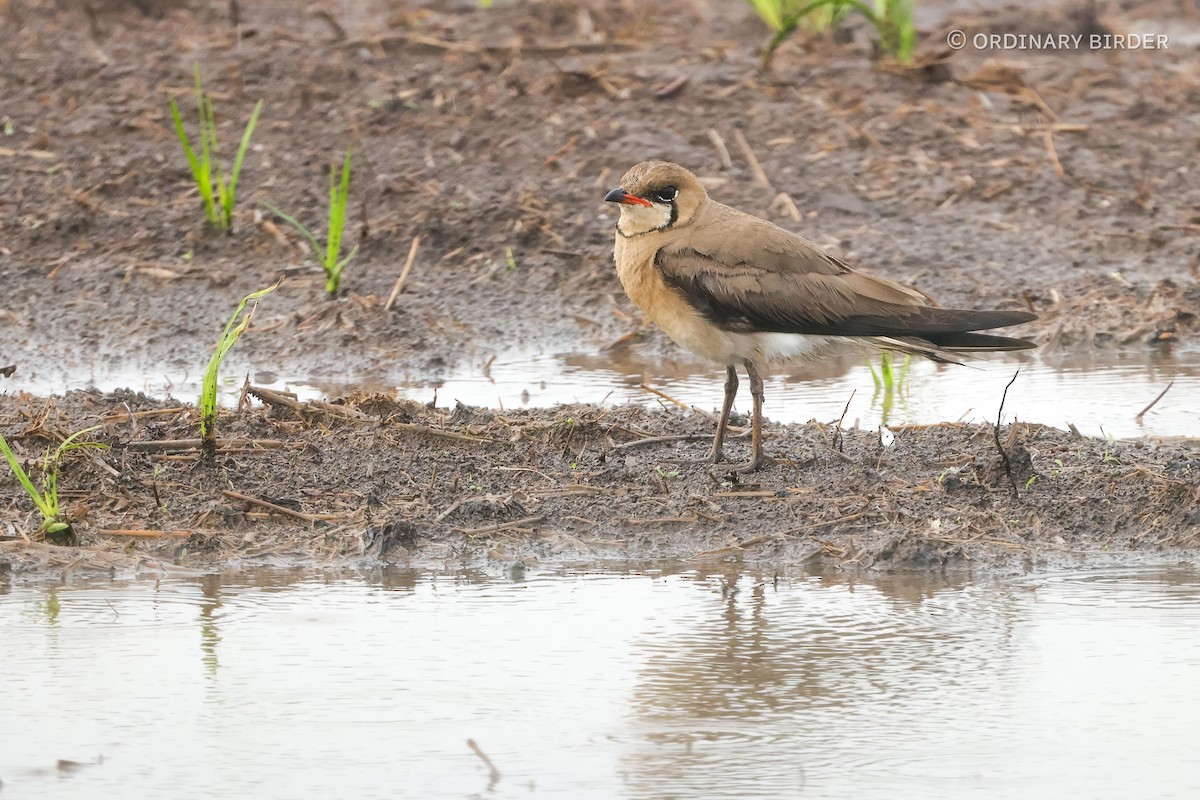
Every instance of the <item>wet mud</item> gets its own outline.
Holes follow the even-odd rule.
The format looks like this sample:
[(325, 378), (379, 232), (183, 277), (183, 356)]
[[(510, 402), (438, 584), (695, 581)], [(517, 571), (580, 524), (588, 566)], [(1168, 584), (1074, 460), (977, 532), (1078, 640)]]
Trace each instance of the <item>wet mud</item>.
[[(1102, 349), (1154, 356), (1197, 349), (1200, 301), (1200, 184), (1195, 177), (1200, 94), (1194, 11), (1185, 3), (1109, 3), (1098, 20), (1066, 7), (922, 8), (917, 65), (905, 68), (875, 58), (867, 31), (793, 37), (764, 71), (757, 53), (767, 37), (748, 4), (684, 0), (657, 3), (568, 1), (332, 4), (11, 0), (2, 6), (0, 181), (0, 393), (0, 427), (27, 460), (67, 433), (107, 418), (110, 452), (85, 454), (65, 467), (62, 484), (88, 550), (121, 559), (229, 553), (267, 559), (293, 550), (313, 556), (466, 548), (526, 558), (554, 551), (693, 554), (742, 545), (728, 553), (804, 559), (819, 552), (844, 564), (932, 561), (1044, 550), (1192, 546), (1196, 530), (1195, 443), (1107, 443), (1025, 423), (1001, 432), (1017, 468), (1018, 501), (990, 465), (997, 452), (988, 427), (941, 426), (904, 431), (895, 445), (881, 449), (875, 433), (846, 431), (839, 451), (820, 426), (772, 427), (772, 444), (795, 463), (739, 483), (717, 470), (671, 468), (668, 457), (699, 454), (704, 442), (613, 449), (640, 436), (705, 432), (707, 420), (632, 408), (454, 412), (349, 404), (367, 420), (278, 407), (244, 412), (227, 434), (282, 442), (272, 451), (234, 448), (201, 465), (193, 453), (138, 450), (134, 442), (187, 436), (189, 410), (119, 424), (122, 410), (161, 412), (163, 402), (80, 393), (63, 399), (21, 396), (23, 376), (52, 361), (118, 362), (151, 373), (201, 369), (237, 300), (286, 274), (284, 286), (263, 303), (236, 353), (258, 369), (312, 375), (333, 362), (369, 378), (384, 365), (422, 375), (510, 350), (674, 352), (624, 297), (611, 266), (612, 213), (601, 197), (628, 165), (653, 156), (681, 162), (705, 178), (714, 197), (797, 230), (852, 264), (916, 285), (948, 306), (1032, 308), (1041, 319), (1014, 331), (1054, 353)], [(208, 231), (169, 119), (168, 95), (187, 103), (195, 63), (213, 94), (225, 160), (258, 99), (267, 102), (242, 173), (233, 234)], [(1181, 32), (1170, 50), (1003, 53), (946, 49), (946, 31), (1127, 29), (1150, 25)], [(347, 244), (361, 247), (331, 300), (301, 238), (264, 210), (267, 202), (320, 229), (325, 211), (328, 167), (352, 145), (356, 156)], [(9, 562), (72, 564), (48, 545), (23, 545), (31, 508), (10, 474), (0, 479), (0, 530)], [(285, 520), (223, 492), (286, 500), (334, 520)], [(118, 545), (99, 529), (186, 530), (183, 539)], [(471, 442), (397, 427), (398, 421), (485, 439)], [(394, 304), (384, 308), (411, 251), (412, 268)]]
[[(783, 567), (821, 560), (848, 568), (1017, 563), (1037, 559), (1122, 553), (1159, 555), (1195, 546), (1200, 533), (1200, 440), (1122, 442), (1087, 438), (1035, 424), (1003, 426), (952, 424), (896, 429), (894, 437), (818, 423), (768, 426), (768, 450), (782, 462), (754, 475), (739, 475), (728, 465), (691, 465), (707, 453), (712, 426), (705, 414), (587, 406), (503, 412), (464, 406), (443, 410), (379, 395), (304, 404), (264, 393), (269, 405), (222, 417), (216, 449), (206, 453), (195, 440), (195, 410), (127, 393), (107, 396), (77, 391), (62, 399), (0, 397), (0, 424), (30, 462), (82, 423), (103, 425), (91, 438), (109, 449), (76, 451), (58, 470), (63, 502), (82, 546), (67, 547), (29, 540), (40, 520), (10, 479), (0, 513), (0, 562), (14, 570), (59, 569), (172, 570), (231, 563), (325, 563), (350, 558), (517, 563), (562, 560), (651, 558), (768, 561)], [(747, 458), (750, 445), (742, 435), (727, 446), (733, 459)]]

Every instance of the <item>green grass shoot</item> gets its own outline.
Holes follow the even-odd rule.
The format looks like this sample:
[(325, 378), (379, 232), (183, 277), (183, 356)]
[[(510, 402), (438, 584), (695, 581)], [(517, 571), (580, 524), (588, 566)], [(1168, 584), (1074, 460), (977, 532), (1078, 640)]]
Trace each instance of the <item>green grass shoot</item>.
[(242, 315), (248, 304), (258, 300), (277, 289), (282, 282), (282, 278), (272, 286), (252, 293), (244, 297), (227, 323), (218, 342), (213, 355), (204, 373), (202, 385), (200, 427), (201, 437), (206, 447), (215, 447), (216, 433), (216, 403), (218, 376), (221, 361), (248, 326), (258, 304)]
[(875, 26), (883, 51), (901, 62), (911, 62), (915, 48), (914, 0), (875, 0), (874, 15), (866, 15), (869, 21)]
[(875, 392), (873, 400), (879, 399), (881, 404), (881, 420), (886, 425), (894, 408), (896, 397), (903, 394), (906, 387), (906, 380), (912, 356), (905, 355), (904, 360), (898, 369), (895, 364), (895, 355), (889, 351), (883, 351), (880, 355), (880, 365), (877, 373), (873, 363), (868, 359), (868, 366), (871, 372), (875, 387)]
[(170, 97), (170, 104), (175, 130), (186, 156), (201, 198), (206, 217), (215, 228), (228, 231), (232, 228), (237, 186), (246, 153), (260, 113), (263, 107), (263, 100), (257, 103), (244, 131), (231, 172), (226, 177), (216, 162), (217, 140), (217, 128), (211, 97), (203, 91), (199, 66), (194, 69), (195, 83), (194, 92), (196, 100), (199, 125), (199, 153), (193, 148), (185, 129), (176, 99)]
[(876, 390), (892, 391), (903, 390), (912, 356), (906, 355), (898, 371), (895, 366), (895, 355), (889, 351), (883, 351), (880, 355), (880, 367), (878, 373), (872, 361), (867, 361), (873, 379)]
[(322, 249), (314, 234), (295, 218), (268, 204), (264, 204), (270, 211), (296, 229), (309, 243), (315, 256), (324, 249), (321, 265), (326, 275), (325, 291), (330, 295), (337, 294), (343, 269), (354, 257), (359, 249), (357, 244), (344, 259), (340, 258), (351, 174), (351, 152), (348, 148), (342, 167), (340, 181), (338, 180), (336, 166), (330, 166), (329, 210), (326, 246)]
[(801, 19), (809, 12), (810, 0), (750, 0), (751, 4), (766, 24), (774, 33), (763, 53), (764, 64), (769, 61), (774, 52), (798, 27)]
[(803, 20), (811, 19), (819, 30), (827, 23), (832, 28), (837, 26), (849, 11), (856, 11), (865, 17), (875, 28), (883, 51), (900, 61), (907, 62), (911, 60), (915, 46), (915, 32), (913, 20), (914, 0), (874, 0), (873, 8), (860, 0), (748, 0), (774, 34), (764, 50), (763, 60), (766, 65), (780, 44), (794, 32)]
[(42, 464), (43, 480), (43, 488), (40, 492), (26, 472), (2, 435), (0, 435), (0, 450), (20, 484), (33, 501), (43, 519), (41, 530), (47, 534), (60, 534), (70, 529), (70, 524), (63, 519), (57, 489), (58, 466), (65, 455), (74, 450), (86, 447), (106, 448), (108, 446), (98, 442), (75, 441), (79, 438), (102, 427), (98, 425), (78, 431), (67, 438), (52, 452), (48, 447)]

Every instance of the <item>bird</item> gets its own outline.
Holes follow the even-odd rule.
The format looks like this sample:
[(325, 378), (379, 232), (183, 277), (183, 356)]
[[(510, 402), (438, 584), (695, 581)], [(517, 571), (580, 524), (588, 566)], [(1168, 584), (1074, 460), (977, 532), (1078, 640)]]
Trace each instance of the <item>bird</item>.
[(738, 366), (746, 371), (753, 400), (750, 461), (734, 468), (738, 472), (755, 472), (776, 461), (765, 455), (762, 436), (763, 372), (774, 364), (831, 357), (849, 349), (888, 350), (955, 364), (975, 352), (1024, 350), (1037, 346), (1031, 341), (979, 332), (1031, 322), (1037, 315), (1025, 311), (948, 309), (936, 305), (925, 293), (853, 268), (801, 236), (768, 221), (713, 200), (697, 177), (683, 166), (665, 161), (646, 161), (631, 167), (603, 199), (620, 205), (613, 255), (619, 279), (628, 297), (681, 348), (726, 367), (724, 400), (707, 463), (724, 462), (724, 443), (731, 410), (739, 387)]

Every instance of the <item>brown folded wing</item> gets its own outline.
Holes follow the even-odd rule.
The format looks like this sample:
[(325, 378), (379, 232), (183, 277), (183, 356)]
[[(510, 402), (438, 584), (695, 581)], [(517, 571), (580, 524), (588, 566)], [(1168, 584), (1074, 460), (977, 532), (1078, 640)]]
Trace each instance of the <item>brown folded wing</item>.
[[(935, 307), (920, 293), (886, 280), (853, 270), (795, 236), (766, 251), (767, 257), (742, 258), (736, 236), (719, 247), (701, 245), (661, 249), (654, 260), (666, 283), (681, 292), (691, 307), (722, 329), (738, 332), (782, 332), (813, 335), (918, 337), (946, 347), (955, 347), (955, 334), (1019, 324), (1036, 318), (1027, 312), (954, 310)], [(979, 348), (1019, 344), (1021, 340), (975, 335), (963, 338), (961, 346)]]

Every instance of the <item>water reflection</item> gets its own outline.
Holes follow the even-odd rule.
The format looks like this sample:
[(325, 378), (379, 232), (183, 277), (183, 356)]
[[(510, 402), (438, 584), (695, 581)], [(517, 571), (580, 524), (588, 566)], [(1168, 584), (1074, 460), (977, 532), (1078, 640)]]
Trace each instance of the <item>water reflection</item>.
[[(145, 796), (200, 785), (210, 794), (384, 797), (840, 797), (853, 794), (902, 798), (1048, 796), (1189, 796), (1200, 787), (1192, 762), (1191, 728), (1200, 709), (1200, 573), (1193, 567), (1083, 571), (974, 582), (964, 576), (894, 575), (868, 579), (836, 573), (781, 577), (724, 566), (698, 571), (685, 564), (641, 565), (622, 570), (533, 572), (520, 576), (388, 567), (363, 574), (261, 571), (153, 582), (108, 582), (46, 587), (18, 585), (0, 597), (0, 669), (6, 677), (0, 719), (23, 734), (0, 747), (0, 781), (21, 797)], [(496, 777), (466, 743), (469, 738), (496, 765)], [(60, 771), (58, 761), (87, 766)]]
[(199, 617), (202, 659), (206, 672), (210, 675), (215, 674), (219, 666), (218, 647), (220, 643), (219, 620), (219, 613), (222, 607), (221, 598), (222, 583), (219, 575), (209, 575), (199, 578), (199, 583), (203, 600), (200, 606)]
[[(666, 774), (682, 796), (714, 796), (707, 785), (720, 762), (757, 763), (758, 769), (728, 776), (718, 795), (736, 798), (769, 785), (780, 796), (791, 796), (807, 782), (812, 789), (852, 763), (865, 773), (888, 740), (909, 737), (912, 726), (906, 722), (888, 730), (889, 719), (900, 720), (958, 684), (969, 683), (974, 691), (998, 691), (1022, 640), (1014, 633), (1020, 608), (991, 600), (963, 615), (965, 579), (896, 576), (872, 583), (834, 574), (780, 585), (759, 579), (724, 578), (719, 613), (694, 614), (683, 630), (637, 643), (650, 655), (640, 674), (630, 707), (648, 741), (624, 752), (639, 795), (651, 793)], [(863, 738), (852, 730), (859, 725), (873, 729), (878, 742), (873, 753), (848, 745)]]

